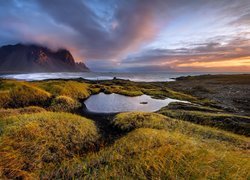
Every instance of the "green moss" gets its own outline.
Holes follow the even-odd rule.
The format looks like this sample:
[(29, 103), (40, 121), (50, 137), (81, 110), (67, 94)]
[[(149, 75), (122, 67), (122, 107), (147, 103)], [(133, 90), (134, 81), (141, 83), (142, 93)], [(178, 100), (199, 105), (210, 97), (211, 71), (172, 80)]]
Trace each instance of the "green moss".
[(57, 173), (59, 167), (62, 161), (70, 160), (79, 155), (84, 156), (88, 151), (92, 151), (95, 146), (95, 142), (99, 136), (96, 127), (92, 121), (78, 116), (64, 113), (40, 113), (32, 115), (22, 115), (8, 118), (14, 123), (5, 128), (4, 132), (1, 138), (0, 149), (0, 169), (7, 178), (23, 178), (28, 179), (32, 178), (36, 179), (42, 176), (45, 169), (51, 172)]
[(59, 96), (53, 99), (50, 108), (49, 106), (49, 110), (63, 112), (72, 112), (80, 107), (81, 105), (78, 101), (66, 96)]

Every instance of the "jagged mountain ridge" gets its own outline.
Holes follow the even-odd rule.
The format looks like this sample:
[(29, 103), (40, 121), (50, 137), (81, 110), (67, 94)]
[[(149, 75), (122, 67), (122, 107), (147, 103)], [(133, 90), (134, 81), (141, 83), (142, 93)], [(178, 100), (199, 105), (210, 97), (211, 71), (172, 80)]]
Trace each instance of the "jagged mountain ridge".
[(45, 47), (37, 45), (31, 45), (18, 44), (14, 45), (8, 45), (0, 47), (0, 73), (6, 73), (11, 72), (11, 73), (34, 72), (76, 72), (89, 71), (89, 70), (84, 63), (77, 63), (69, 51), (65, 49), (61, 49), (55, 52)]

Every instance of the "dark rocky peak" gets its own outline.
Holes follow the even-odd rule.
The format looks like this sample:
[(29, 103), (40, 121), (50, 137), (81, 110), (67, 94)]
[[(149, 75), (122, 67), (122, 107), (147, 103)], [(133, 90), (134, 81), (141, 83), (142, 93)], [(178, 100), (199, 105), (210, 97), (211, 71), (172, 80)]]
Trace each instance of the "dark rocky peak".
[(62, 49), (58, 50), (55, 54), (56, 56), (64, 62), (66, 62), (72, 65), (75, 64), (74, 58), (73, 57), (69, 51), (65, 49)]
[(55, 72), (68, 71), (66, 72), (88, 71), (88, 69), (84, 63), (76, 63), (72, 55), (69, 51), (65, 49), (61, 49), (57, 51), (53, 51), (46, 47), (33, 44), (27, 45), (21, 44), (12, 45), (2, 46), (0, 49), (0, 72), (33, 72), (37, 71), (42, 72)]

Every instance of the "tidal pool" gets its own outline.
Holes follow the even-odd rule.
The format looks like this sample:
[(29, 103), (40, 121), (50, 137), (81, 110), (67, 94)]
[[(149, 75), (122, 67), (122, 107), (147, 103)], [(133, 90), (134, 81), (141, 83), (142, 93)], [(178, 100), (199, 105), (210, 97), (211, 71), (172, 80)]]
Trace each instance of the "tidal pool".
[(84, 102), (88, 111), (96, 113), (114, 113), (123, 112), (134, 111), (149, 112), (153, 112), (158, 110), (172, 102), (183, 102), (188, 103), (187, 101), (183, 101), (175, 99), (167, 98), (163, 100), (159, 99), (154, 99), (147, 95), (143, 95), (134, 97), (130, 97), (122, 95), (116, 94), (108, 94), (100, 93), (98, 94), (90, 96), (90, 97)]

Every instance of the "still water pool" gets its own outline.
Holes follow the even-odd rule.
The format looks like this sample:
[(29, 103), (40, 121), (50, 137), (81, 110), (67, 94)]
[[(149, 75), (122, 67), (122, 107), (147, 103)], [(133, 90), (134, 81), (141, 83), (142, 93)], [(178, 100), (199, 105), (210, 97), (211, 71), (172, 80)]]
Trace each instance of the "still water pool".
[(147, 95), (143, 95), (134, 97), (130, 97), (122, 95), (116, 94), (108, 94), (100, 93), (98, 94), (90, 96), (85, 102), (84, 102), (88, 111), (98, 113), (112, 113), (123, 112), (134, 111), (149, 112), (153, 112), (158, 110), (172, 102), (184, 102), (188, 103), (186, 101), (182, 101), (175, 99), (167, 98), (163, 100), (159, 99), (154, 99)]

